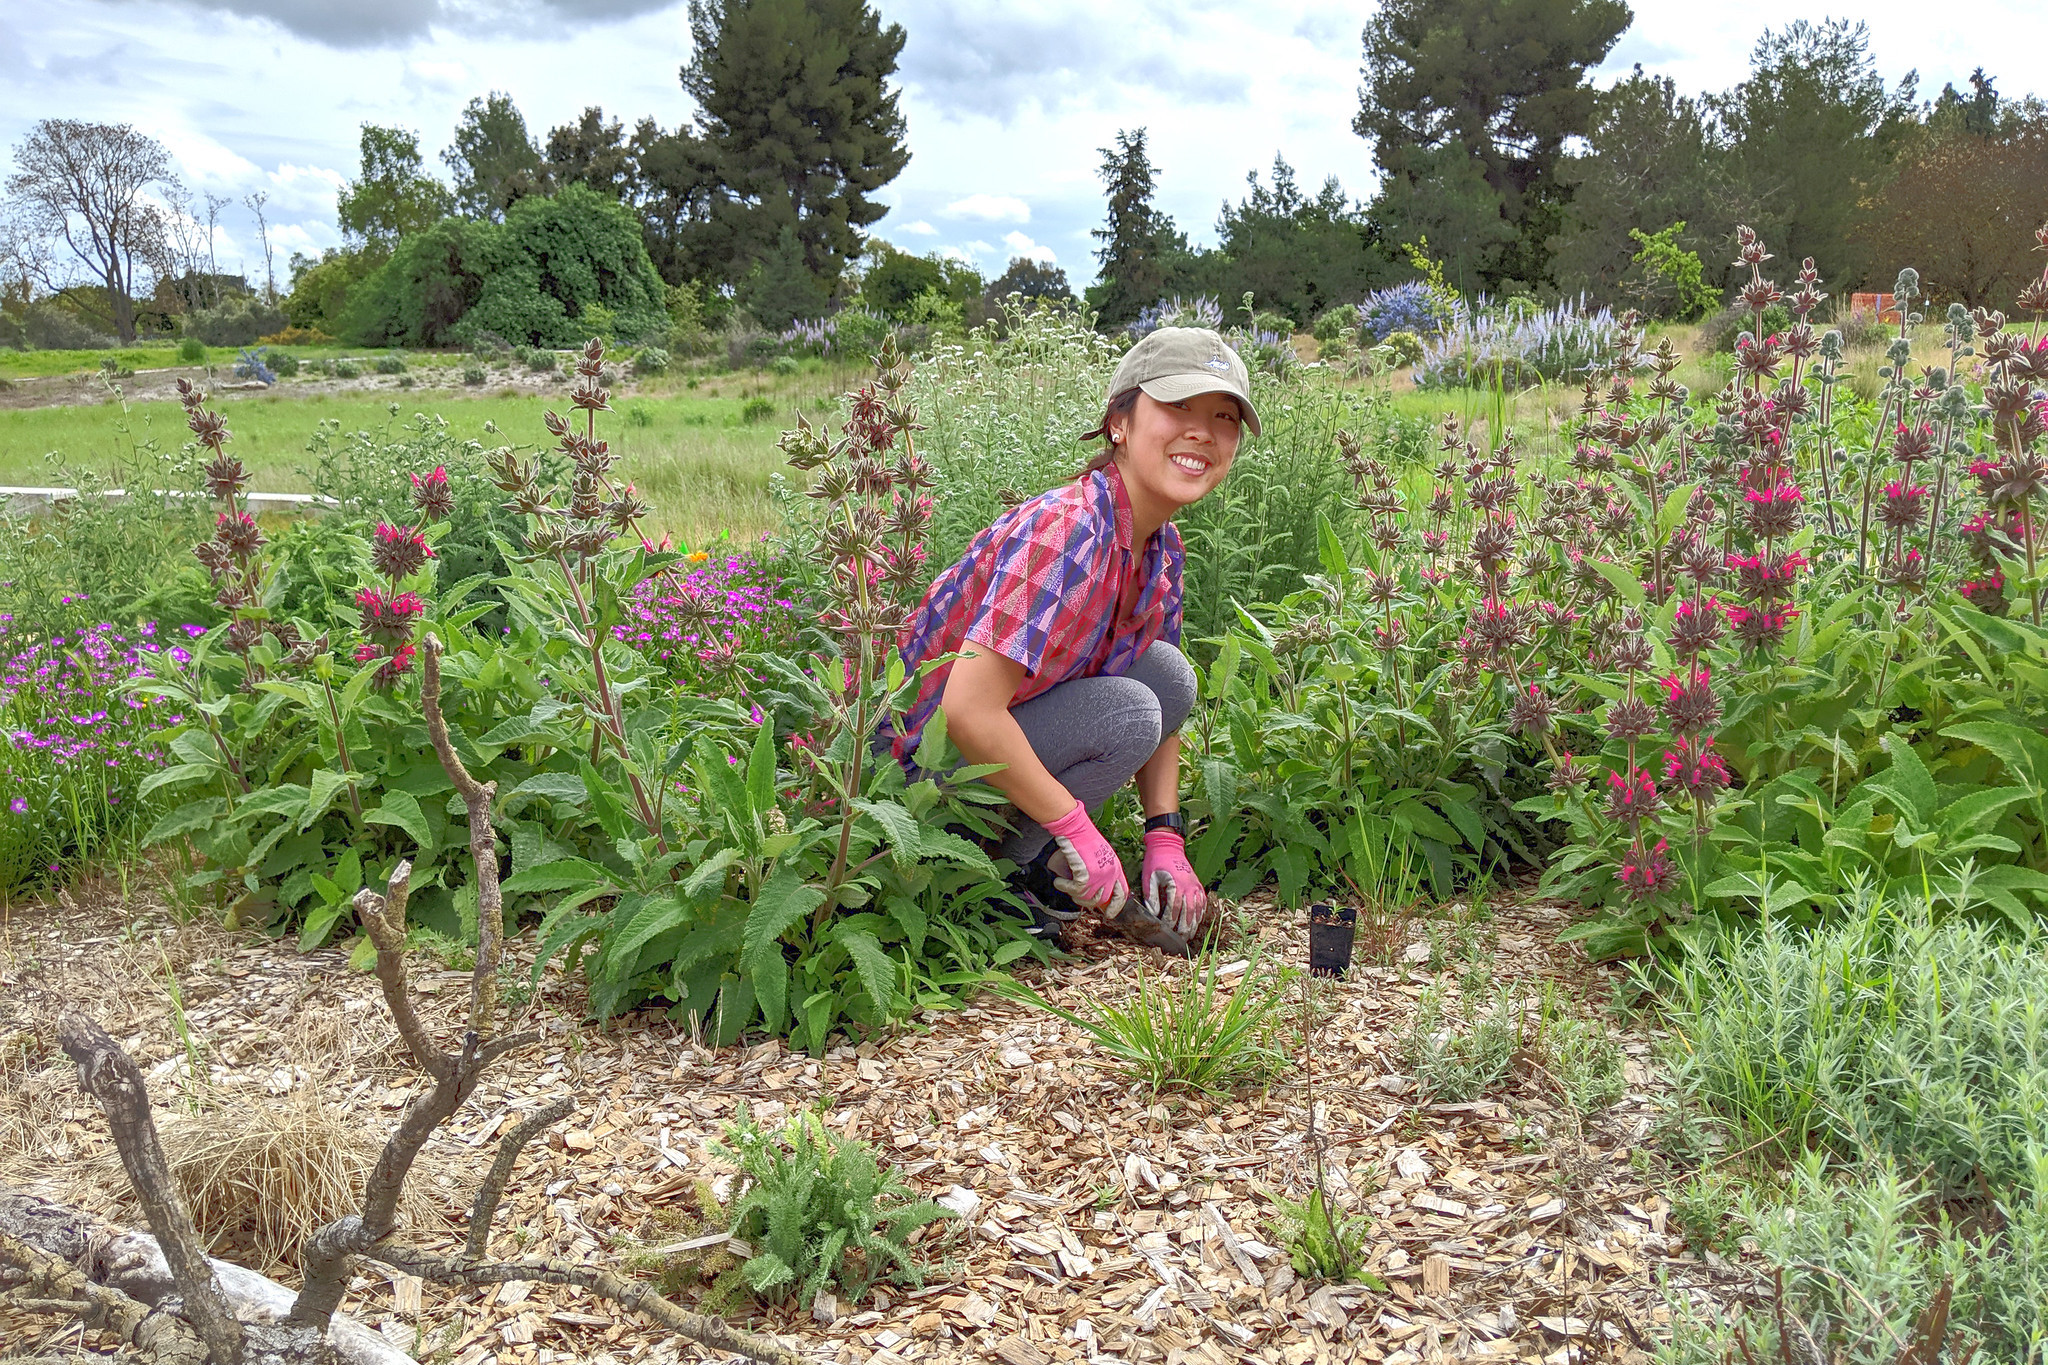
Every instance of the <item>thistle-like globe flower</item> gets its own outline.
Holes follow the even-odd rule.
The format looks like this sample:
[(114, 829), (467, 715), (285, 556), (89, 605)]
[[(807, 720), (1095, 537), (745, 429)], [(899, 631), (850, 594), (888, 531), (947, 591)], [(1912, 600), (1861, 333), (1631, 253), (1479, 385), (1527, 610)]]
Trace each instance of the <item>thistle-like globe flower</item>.
[(1672, 649), (1682, 657), (1695, 657), (1713, 646), (1722, 635), (1722, 619), (1716, 600), (1709, 598), (1697, 605), (1688, 599), (1677, 603), (1669, 639)]
[(376, 527), (371, 553), (372, 564), (380, 575), (393, 580), (401, 580), (417, 571), (434, 555), (420, 530), (381, 523)]
[(1638, 768), (1626, 775), (1614, 771), (1608, 776), (1606, 813), (1610, 819), (1636, 827), (1655, 814), (1663, 803), (1653, 776), (1647, 769)]
[(423, 600), (413, 591), (389, 594), (373, 587), (365, 587), (357, 595), (360, 629), (371, 640), (394, 645), (409, 641), (425, 608)]
[(1613, 738), (1625, 741), (1641, 738), (1654, 732), (1657, 724), (1656, 713), (1647, 703), (1638, 698), (1629, 697), (1614, 701), (1609, 705), (1606, 721), (1608, 733)]
[(1675, 874), (1668, 857), (1668, 842), (1660, 838), (1652, 849), (1645, 849), (1638, 845), (1631, 848), (1616, 871), (1617, 878), (1636, 900), (1645, 899), (1670, 886), (1675, 881)]
[(253, 516), (244, 510), (231, 513), (223, 512), (218, 515), (214, 538), (234, 559), (246, 559), (255, 554), (266, 541)]
[(1539, 739), (1555, 729), (1556, 703), (1533, 682), (1516, 694), (1508, 712), (1508, 724), (1511, 730), (1529, 739)]
[(1712, 728), (1719, 720), (1722, 713), (1720, 700), (1714, 690), (1709, 670), (1698, 666), (1684, 676), (1668, 675), (1661, 681), (1666, 693), (1665, 709), (1666, 723), (1674, 734), (1681, 736), (1698, 734)]
[(422, 512), (431, 520), (442, 520), (451, 515), (454, 509), (454, 499), (445, 467), (438, 465), (426, 475), (413, 474), (409, 476), (412, 485), (411, 500), (414, 507)]
[(1878, 513), (1880, 522), (1887, 528), (1896, 531), (1910, 531), (1918, 528), (1925, 518), (1930, 491), (1927, 485), (1908, 485), (1896, 479), (1886, 484), (1883, 491), (1883, 500)]

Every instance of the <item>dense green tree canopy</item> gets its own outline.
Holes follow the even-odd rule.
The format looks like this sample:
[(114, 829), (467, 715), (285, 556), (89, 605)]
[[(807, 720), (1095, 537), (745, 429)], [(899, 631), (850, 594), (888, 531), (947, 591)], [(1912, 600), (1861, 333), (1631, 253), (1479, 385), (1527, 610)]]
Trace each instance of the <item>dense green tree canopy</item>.
[(1867, 268), (1882, 276), (1897, 263), (1875, 264), (1852, 238), (1860, 203), (1884, 181), (1899, 147), (1915, 118), (1915, 78), (1910, 72), (1895, 89), (1888, 90), (1871, 55), (1864, 23), (1830, 19), (1817, 26), (1801, 20), (1765, 34), (1752, 53), (1752, 75), (1713, 103), (1731, 152), (1733, 173), (1755, 205), (1751, 221), (1780, 257), (1794, 262), (1813, 256), (1824, 278), (1843, 284), (1865, 280)]
[(548, 180), (556, 189), (575, 183), (623, 201), (631, 199), (636, 186), (637, 170), (621, 121), (615, 117), (607, 121), (600, 106), (588, 106), (575, 123), (558, 126), (548, 136), (545, 161)]
[(1205, 288), (1228, 305), (1251, 291), (1260, 307), (1278, 311), (1301, 328), (1332, 305), (1359, 301), (1369, 289), (1389, 281), (1393, 268), (1372, 242), (1363, 212), (1348, 202), (1340, 184), (1331, 176), (1314, 197), (1302, 193), (1291, 166), (1276, 154), (1269, 186), (1261, 184), (1256, 171), (1247, 175), (1247, 196), (1235, 205), (1225, 202), (1217, 223), (1219, 245), (1206, 270), (1199, 272)]
[[(1586, 74), (1603, 59), (1634, 16), (1623, 0), (1388, 0), (1364, 29), (1364, 82), (1353, 129), (1372, 143), (1394, 232), (1433, 219), (1458, 222), (1475, 255), (1461, 265), (1494, 287), (1509, 279), (1532, 284), (1548, 272), (1547, 241), (1564, 198), (1556, 174), (1568, 139), (1588, 131), (1596, 97)], [(1456, 163), (1473, 161), (1510, 232), (1505, 240), (1479, 226), (1485, 207)], [(1424, 203), (1441, 181), (1450, 202), (1438, 209)]]
[(1074, 298), (1065, 270), (1057, 266), (1022, 257), (1011, 258), (1004, 273), (989, 285), (986, 294), (991, 301), (999, 301), (1015, 294), (1027, 299), (1051, 302), (1072, 302)]
[(1670, 78), (1648, 76), (1639, 68), (1601, 95), (1584, 154), (1568, 158), (1559, 176), (1572, 193), (1553, 247), (1553, 275), (1560, 289), (1612, 302), (1634, 297), (1642, 275), (1631, 266), (1639, 247), (1629, 234), (1633, 230), (1653, 234), (1679, 221), (1687, 224), (1677, 244), (1702, 256), (1709, 282), (1719, 287), (1728, 282), (1733, 255), (1729, 245), (1737, 220), (1746, 220), (1753, 208), (1734, 179), (1711, 116), (1696, 99), (1681, 95)]
[(337, 218), (343, 233), (379, 255), (393, 250), (403, 236), (431, 226), (452, 211), (455, 201), (446, 186), (424, 171), (417, 135), (409, 130), (366, 123), (361, 127), (359, 176), (339, 194)]
[(691, 0), (690, 19), (694, 56), (681, 72), (683, 87), (699, 103), (699, 132), (717, 183), (697, 257), (698, 273), (739, 280), (778, 244), (784, 228), (794, 232), (808, 269), (828, 287), (862, 250), (863, 232), (887, 211), (871, 196), (898, 176), (910, 159), (897, 92), (888, 86), (906, 37), (901, 25), (885, 24), (865, 0)]
[(553, 196), (531, 196), (512, 203), (501, 224), (452, 217), (405, 238), (390, 258), (348, 291), (339, 311), (340, 331), (355, 344), (432, 346), (468, 342), (484, 331), (516, 344), (568, 347), (600, 330), (627, 339), (663, 334), (667, 326), (666, 288), (645, 252), (638, 221), (628, 207), (581, 184), (572, 184)]
[(473, 98), (466, 106), (455, 131), (452, 145), (441, 154), (455, 181), (454, 198), (461, 212), (477, 218), (499, 219), (514, 200), (543, 191), (544, 181), (540, 152), (533, 143), (522, 115), (508, 94), (494, 91), (485, 97)]

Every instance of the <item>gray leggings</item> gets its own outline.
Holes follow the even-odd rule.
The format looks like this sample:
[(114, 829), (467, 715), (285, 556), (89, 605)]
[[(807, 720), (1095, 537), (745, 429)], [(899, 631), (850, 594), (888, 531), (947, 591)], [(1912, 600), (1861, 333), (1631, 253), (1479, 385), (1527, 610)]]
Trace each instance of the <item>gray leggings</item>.
[[(1010, 709), (1035, 753), (1054, 778), (1094, 813), (1150, 759), (1165, 737), (1177, 732), (1191, 713), (1197, 685), (1192, 666), (1175, 646), (1159, 640), (1123, 675), (1072, 679)], [(1000, 855), (1022, 866), (1043, 849), (1050, 836), (1043, 826), (1011, 808), (1010, 815), (1019, 827), (1000, 845)]]

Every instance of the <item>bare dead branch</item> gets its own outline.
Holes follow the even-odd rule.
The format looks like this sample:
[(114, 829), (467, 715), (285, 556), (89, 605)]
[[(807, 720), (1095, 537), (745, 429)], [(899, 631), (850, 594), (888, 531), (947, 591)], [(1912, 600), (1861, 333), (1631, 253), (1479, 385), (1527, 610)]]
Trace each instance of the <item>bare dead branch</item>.
[(477, 1192), (472, 1207), (464, 1250), (464, 1258), (474, 1261), (486, 1254), (490, 1227), (505, 1186), (524, 1146), (547, 1127), (572, 1112), (575, 1106), (573, 1098), (563, 1097), (526, 1118), (511, 1129), (501, 1141), (498, 1153)]
[(409, 897), (410, 860), (401, 860), (391, 873), (383, 896), (366, 887), (357, 893), (353, 903), (358, 916), (377, 951), (375, 969), (400, 1037), (421, 1068), (437, 1081), (444, 1077), (454, 1060), (436, 1048), (416, 1012), (410, 994), (404, 949), (406, 908)]
[(243, 1329), (228, 1309), (161, 1146), (152, 1117), (144, 1079), (132, 1060), (102, 1029), (76, 1012), (66, 1012), (58, 1021), (58, 1041), (79, 1070), (81, 1087), (100, 1101), (129, 1180), (160, 1243), (184, 1301), (184, 1310), (212, 1358), (225, 1365), (241, 1360)]
[(767, 1337), (737, 1329), (718, 1317), (689, 1312), (661, 1296), (652, 1287), (606, 1271), (544, 1257), (511, 1262), (473, 1264), (439, 1258), (411, 1248), (381, 1243), (366, 1252), (367, 1257), (435, 1283), (473, 1287), (516, 1280), (581, 1287), (619, 1305), (624, 1311), (641, 1313), (667, 1329), (716, 1350), (733, 1352), (765, 1365), (802, 1365), (800, 1357)]
[(454, 747), (440, 704), (440, 659), (444, 646), (431, 632), (422, 640), (423, 670), (421, 702), (431, 742), (441, 764), (462, 798), (467, 814), (470, 850), (478, 893), (478, 947), (471, 980), (469, 1029), (483, 1037), (491, 1032), (496, 1010), (497, 971), (502, 957), (503, 901), (498, 874), (495, 835), (491, 814), (496, 782), (478, 782), (466, 769)]

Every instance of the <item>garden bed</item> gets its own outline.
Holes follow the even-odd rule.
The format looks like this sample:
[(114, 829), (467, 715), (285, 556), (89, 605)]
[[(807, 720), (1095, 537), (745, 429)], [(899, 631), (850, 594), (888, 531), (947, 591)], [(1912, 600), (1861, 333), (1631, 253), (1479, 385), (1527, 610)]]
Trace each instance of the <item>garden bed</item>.
[[(772, 1310), (755, 1321), (819, 1361), (1361, 1361), (1643, 1359), (1667, 1319), (1655, 1277), (1707, 1286), (1717, 1271), (1685, 1254), (1635, 1152), (1652, 1132), (1648, 1039), (1625, 1036), (1627, 1094), (1582, 1123), (1536, 1066), (1518, 1064), (1506, 1085), (1466, 1104), (1421, 1103), (1401, 1046), (1419, 995), (1486, 960), (1496, 983), (1562, 987), (1592, 1017), (1617, 980), (1554, 943), (1564, 911), (1529, 897), (1510, 897), (1450, 939), (1421, 925), (1395, 969), (1359, 968), (1328, 992), (1312, 1060), (1326, 1168), (1345, 1205), (1372, 1212), (1367, 1266), (1388, 1288), (1303, 1283), (1289, 1266), (1265, 1191), (1302, 1195), (1313, 1180), (1304, 1069), (1292, 1067), (1282, 1084), (1226, 1102), (1150, 1095), (1111, 1075), (1079, 1031), (1032, 1007), (988, 995), (883, 1042), (794, 1057), (779, 1043), (711, 1052), (651, 1011), (602, 1030), (583, 1022), (579, 983), (549, 973), (533, 1007), (547, 1038), (520, 1063), (494, 1074), (430, 1147), (423, 1188), (450, 1212), (465, 1205), (483, 1144), (524, 1112), (569, 1094), (579, 1109), (522, 1163), (496, 1233), (497, 1249), (630, 1266), (687, 1285), (702, 1236), (699, 1185), (728, 1171), (706, 1147), (743, 1102), (763, 1121), (827, 1101), (832, 1128), (869, 1139), (917, 1189), (968, 1212), (936, 1228), (923, 1249), (935, 1270), (920, 1291), (888, 1286), (860, 1304)], [(328, 1119), (380, 1141), (418, 1080), (393, 1039), (371, 975), (349, 971), (337, 950), (311, 953), (152, 911), (124, 918), (109, 886), (86, 886), (14, 917), (0, 968), (6, 1070), (0, 1070), (0, 1178), (135, 1224), (101, 1119), (48, 1037), (59, 1000), (93, 999), (146, 1072), (165, 1120), (191, 1100), (276, 1109), (316, 1099)], [(678, 1344), (575, 1291), (522, 1285), (459, 1294), (359, 1278), (345, 1307), (420, 1358), (469, 1365), (678, 1359)], [(1068, 1007), (1125, 999), (1159, 960), (1120, 941), (1092, 940), (1034, 984)], [(1245, 907), (1266, 961), (1305, 961), (1306, 923), (1255, 899)], [(452, 1016), (467, 973), (437, 973), (421, 960), (420, 989)], [(176, 1014), (213, 1079), (192, 1088)], [(34, 1343), (50, 1331), (48, 1321), (0, 1323), (6, 1339)], [(427, 1226), (416, 1235), (446, 1250), (460, 1234)], [(261, 1263), (246, 1233), (221, 1253)]]

